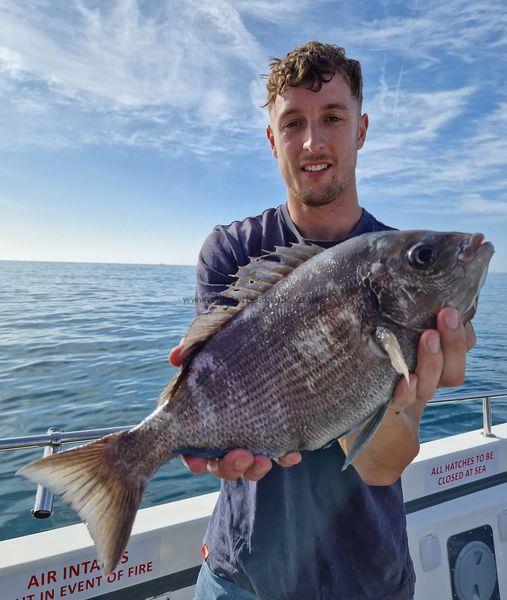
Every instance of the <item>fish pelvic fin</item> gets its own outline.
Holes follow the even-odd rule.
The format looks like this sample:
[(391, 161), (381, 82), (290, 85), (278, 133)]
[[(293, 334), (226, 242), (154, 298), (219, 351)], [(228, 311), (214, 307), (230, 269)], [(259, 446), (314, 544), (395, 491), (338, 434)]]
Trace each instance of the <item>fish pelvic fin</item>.
[[(323, 251), (322, 247), (316, 244), (304, 244), (294, 243), (290, 246), (275, 246), (275, 250), (256, 257), (249, 257), (251, 262), (239, 268), (235, 274), (229, 276), (237, 279), (224, 290), (216, 295), (220, 298), (224, 298), (228, 301), (235, 301), (236, 305), (225, 304), (216, 302), (210, 305), (210, 310), (196, 317), (191, 324), (179, 352), (192, 353), (198, 349), (220, 328), (240, 311), (247, 304), (255, 300), (261, 296), (300, 265)], [(192, 358), (190, 354), (187, 362)]]
[(17, 473), (38, 484), (42, 484), (58, 494), (62, 495), (62, 499), (73, 507), (85, 523), (96, 546), (97, 555), (106, 576), (113, 572), (120, 559), (127, 544), (138, 508), (149, 477), (135, 474), (135, 468), (130, 464), (131, 470), (127, 471), (125, 463), (120, 457), (122, 443), (129, 432), (122, 432), (107, 436), (95, 442), (40, 459), (20, 469)]
[(387, 402), (383, 404), (368, 418), (367, 423), (356, 438), (347, 454), (346, 459), (341, 470), (343, 471), (351, 464), (356, 457), (365, 447), (371, 439), (377, 430), (389, 406), (390, 402)]

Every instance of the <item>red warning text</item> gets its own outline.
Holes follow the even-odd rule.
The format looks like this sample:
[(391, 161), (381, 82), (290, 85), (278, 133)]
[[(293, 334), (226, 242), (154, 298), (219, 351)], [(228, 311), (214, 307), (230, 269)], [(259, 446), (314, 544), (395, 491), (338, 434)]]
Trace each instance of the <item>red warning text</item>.
[(441, 462), (434, 463), (426, 467), (426, 491), (435, 491), (450, 486), (457, 485), (461, 485), (482, 477), (491, 475), (497, 472), (498, 468), (497, 463), (497, 453), (495, 449), (486, 451), (470, 453)]

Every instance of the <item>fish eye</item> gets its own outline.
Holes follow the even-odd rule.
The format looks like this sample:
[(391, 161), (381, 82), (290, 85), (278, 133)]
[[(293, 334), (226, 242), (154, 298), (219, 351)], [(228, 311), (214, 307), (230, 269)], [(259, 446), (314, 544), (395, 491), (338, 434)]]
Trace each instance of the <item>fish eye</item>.
[(408, 252), (408, 259), (411, 266), (421, 269), (425, 269), (430, 267), (436, 262), (437, 256), (435, 248), (428, 244), (420, 244), (411, 248)]

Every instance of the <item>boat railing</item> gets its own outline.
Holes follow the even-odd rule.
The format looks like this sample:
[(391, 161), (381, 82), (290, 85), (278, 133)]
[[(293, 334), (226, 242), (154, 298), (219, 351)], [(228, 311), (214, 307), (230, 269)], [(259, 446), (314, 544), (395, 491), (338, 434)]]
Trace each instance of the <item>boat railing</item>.
[[(60, 452), (63, 443), (91, 441), (116, 432), (126, 431), (134, 427), (134, 425), (75, 431), (62, 431), (55, 427), (50, 427), (45, 434), (33, 435), (9, 438), (0, 438), (0, 451), (17, 450), (38, 447), (44, 447), (43, 457)], [(443, 395), (431, 400), (428, 404), (433, 405), (474, 400), (481, 400), (483, 408), (483, 423), (482, 434), (486, 437), (494, 437), (492, 430), (492, 400), (507, 396), (507, 389), (476, 392), (472, 395), (461, 396)], [(46, 518), (52, 515), (53, 493), (46, 487), (39, 485), (37, 491), (32, 515), (36, 518)]]

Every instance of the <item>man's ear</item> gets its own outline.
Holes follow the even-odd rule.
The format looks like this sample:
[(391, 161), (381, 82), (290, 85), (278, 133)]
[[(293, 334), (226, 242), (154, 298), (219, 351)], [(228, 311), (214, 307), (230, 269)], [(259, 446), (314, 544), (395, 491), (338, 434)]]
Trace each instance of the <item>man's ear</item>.
[(269, 124), (266, 129), (266, 134), (270, 144), (272, 154), (276, 159), (277, 157), (277, 153), (275, 145), (274, 134)]
[(359, 122), (358, 135), (357, 145), (357, 149), (361, 149), (364, 145), (367, 131), (369, 123), (368, 115), (366, 113), (360, 116)]

